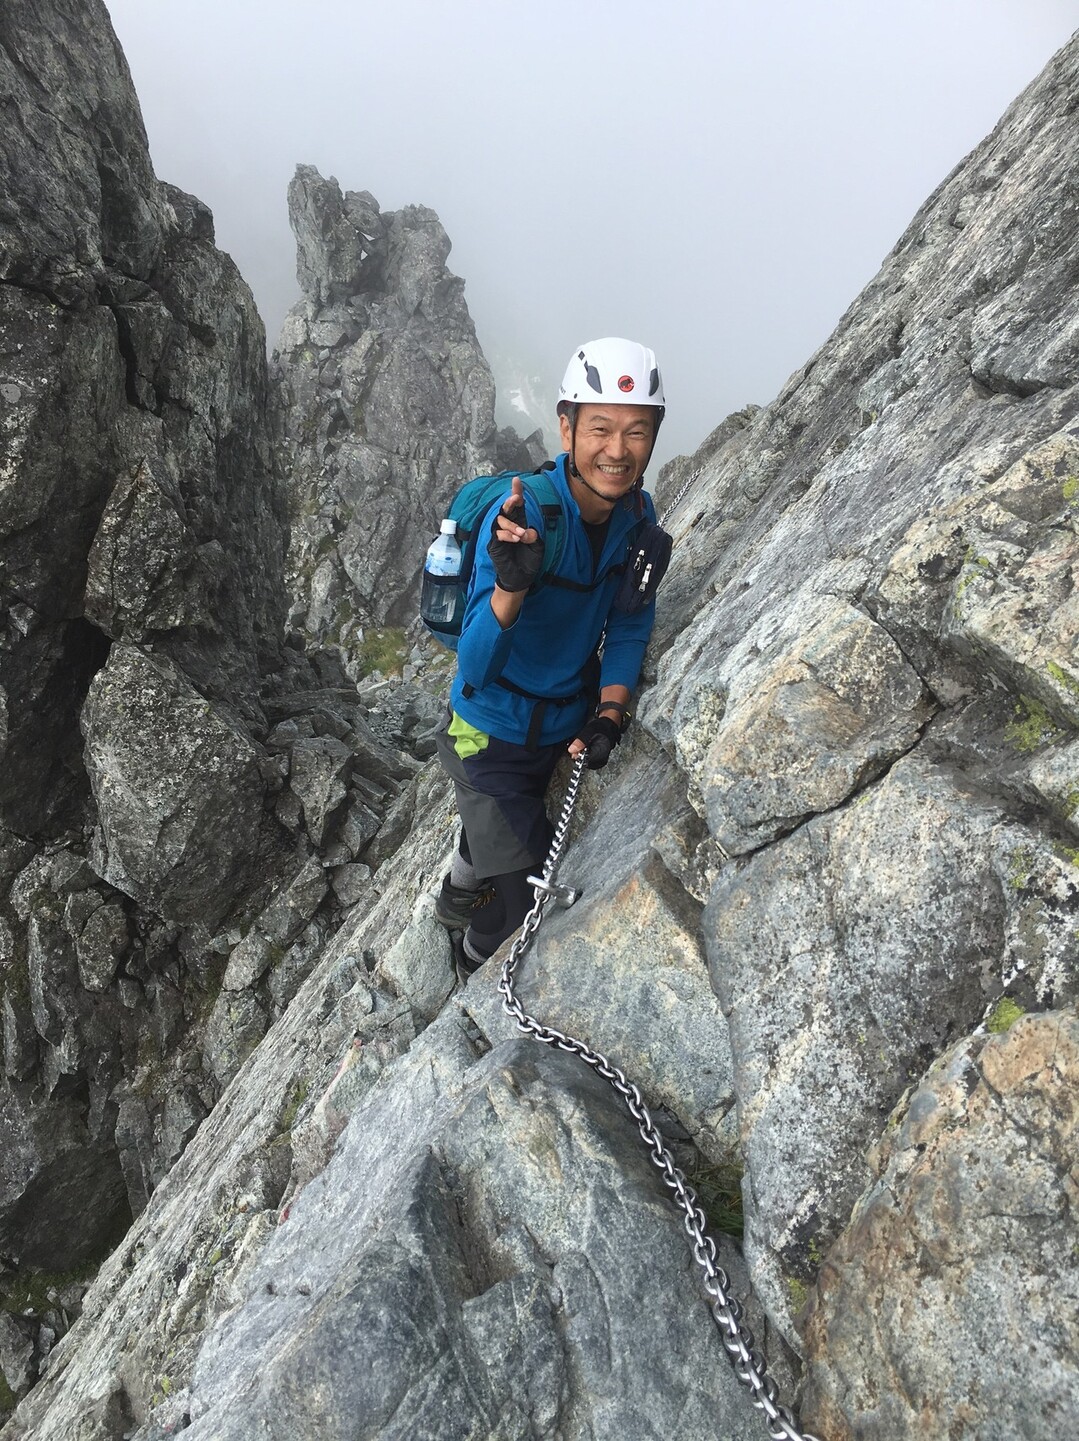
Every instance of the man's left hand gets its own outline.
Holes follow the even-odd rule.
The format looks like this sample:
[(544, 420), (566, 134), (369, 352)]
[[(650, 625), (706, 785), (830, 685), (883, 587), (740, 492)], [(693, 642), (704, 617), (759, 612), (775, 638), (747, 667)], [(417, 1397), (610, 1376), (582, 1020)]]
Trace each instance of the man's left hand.
[(591, 770), (603, 768), (606, 764), (614, 747), (620, 743), (622, 736), (621, 728), (617, 722), (605, 716), (592, 716), (585, 724), (569, 747), (570, 754), (577, 757), (583, 750), (586, 754), (586, 767)]

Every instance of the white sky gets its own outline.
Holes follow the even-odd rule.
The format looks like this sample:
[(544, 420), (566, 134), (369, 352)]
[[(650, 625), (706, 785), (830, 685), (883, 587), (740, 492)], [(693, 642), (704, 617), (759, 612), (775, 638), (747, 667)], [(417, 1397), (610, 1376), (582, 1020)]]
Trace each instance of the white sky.
[(654, 346), (664, 374), (669, 413), (656, 462), (694, 448), (727, 413), (750, 401), (766, 403), (825, 338), (929, 193), (982, 137), (1079, 24), (1078, 0), (674, 0), (545, 0), (458, 0), (106, 0), (139, 93), (157, 174), (202, 198), (214, 210), (218, 243), (232, 254), (255, 293), (272, 346), (287, 308), (299, 297), (285, 191), (296, 163), (312, 163), (347, 189), (370, 190), (385, 211), (415, 202), (435, 208), (454, 243), (450, 266), (461, 277), (481, 342), (504, 383), (503, 356), (548, 378), (552, 395), (570, 352), (584, 339), (620, 333)]

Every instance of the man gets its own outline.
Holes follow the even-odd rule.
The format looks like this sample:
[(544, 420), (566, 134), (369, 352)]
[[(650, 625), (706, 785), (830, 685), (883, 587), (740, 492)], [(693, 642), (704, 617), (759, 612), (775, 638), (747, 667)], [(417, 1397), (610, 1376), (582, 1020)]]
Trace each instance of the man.
[[(457, 963), (464, 972), (475, 971), (522, 922), (534, 899), (526, 877), (543, 865), (553, 832), (545, 808), (545, 792), (559, 757), (587, 752), (588, 767), (601, 768), (621, 738), (654, 617), (654, 599), (631, 613), (616, 599), (629, 545), (643, 520), (655, 521), (653, 504), (641, 486), (665, 407), (655, 354), (637, 343), (609, 337), (583, 345), (573, 354), (562, 383), (557, 410), (563, 453), (547, 467), (562, 506), (567, 536), (555, 574), (542, 577), (544, 518), (526, 483), (516, 477), (490, 524), (490, 540), (477, 546), (462, 627), (448, 723), (438, 737), (440, 761), (454, 781), (462, 824), (460, 845), (438, 899), (435, 916), (450, 929), (464, 932)], [(601, 664), (595, 661), (601, 636), (604, 640)]]

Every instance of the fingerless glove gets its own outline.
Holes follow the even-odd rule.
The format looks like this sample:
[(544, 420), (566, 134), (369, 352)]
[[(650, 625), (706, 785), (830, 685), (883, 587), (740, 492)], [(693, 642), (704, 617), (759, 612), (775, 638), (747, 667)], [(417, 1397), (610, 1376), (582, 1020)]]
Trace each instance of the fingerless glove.
[[(486, 548), (494, 565), (497, 583), (500, 589), (510, 592), (526, 591), (538, 578), (541, 572), (544, 558), (544, 545), (542, 537), (532, 542), (510, 542), (497, 539), (497, 514), (492, 524), (492, 537)], [(505, 515), (513, 524), (524, 527), (528, 525), (525, 508), (522, 502)]]
[(621, 742), (622, 732), (617, 722), (605, 716), (592, 716), (584, 725), (576, 738), (584, 743), (586, 750), (586, 767), (591, 770), (603, 768), (607, 762), (612, 750)]

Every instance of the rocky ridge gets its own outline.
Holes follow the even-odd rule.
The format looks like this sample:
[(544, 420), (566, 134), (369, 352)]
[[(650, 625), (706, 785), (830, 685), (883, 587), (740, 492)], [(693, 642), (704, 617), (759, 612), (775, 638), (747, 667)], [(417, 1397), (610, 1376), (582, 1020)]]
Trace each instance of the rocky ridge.
[[(696, 1184), (744, 1166), (745, 1252), (720, 1239), (722, 1264), (761, 1298), (751, 1323), (789, 1393), (806, 1365), (803, 1419), (822, 1438), (1064, 1433), (1075, 1427), (1075, 1085), (1078, 739), (1075, 587), (1079, 357), (1075, 341), (1074, 110), (1079, 90), (1079, 41), (1067, 47), (931, 199), (827, 343), (769, 407), (741, 412), (661, 476), (659, 503), (687, 476), (693, 487), (672, 521), (678, 540), (636, 728), (610, 768), (587, 785), (565, 875), (585, 891), (575, 908), (550, 914), (520, 979), (525, 1006), (609, 1054), (638, 1080)], [(512, 1036), (490, 974), (457, 991), (430, 899), (454, 840), (450, 795), (436, 768), (405, 783), (365, 854), (374, 877), (330, 934), (306, 934), (306, 961), (259, 1044), (274, 950), (309, 903), (302, 874), (278, 891), (248, 935), (229, 943), (222, 1019), (241, 1037), (226, 1089), (109, 1260), (5, 1433), (17, 1438), (231, 1436), (485, 1437), (764, 1434), (731, 1375), (696, 1288), (680, 1227), (628, 1121), (590, 1075)], [(5, 1375), (29, 1364), (18, 1323), (0, 1338)], [(240, 752), (221, 744), (214, 759), (245, 774)]]
[(318, 643), (336, 648), (350, 675), (358, 679), (366, 669), (364, 643), (369, 629), (402, 624), (414, 617), (423, 556), (450, 499), (465, 478), (510, 467), (530, 469), (544, 459), (538, 434), (522, 444), (513, 430), (495, 428), (495, 386), (464, 300), (464, 282), (445, 267), (451, 244), (435, 212), (419, 205), (384, 214), (370, 192), (345, 192), (310, 166), (299, 166), (289, 188), (289, 214), (298, 249), (297, 275), (304, 296), (288, 314), (275, 353), (283, 472), (289, 476), (292, 531), (288, 575), (293, 597), (293, 622)]
[(200, 201), (156, 180), (128, 71), (101, 3), (11, 4), (0, 18), (0, 79), (10, 115), (0, 150), (0, 854), (0, 1377), (0, 1413), (29, 1386), (79, 1309), (90, 1276), (175, 1161), (240, 1064), (290, 999), (344, 913), (373, 890), (366, 854), (417, 762), (405, 750), (430, 714), (407, 706), (398, 725), (370, 725), (369, 708), (336, 659), (285, 633), (286, 494), (276, 460), (263, 327), (246, 284), (214, 243), (212, 215)]

